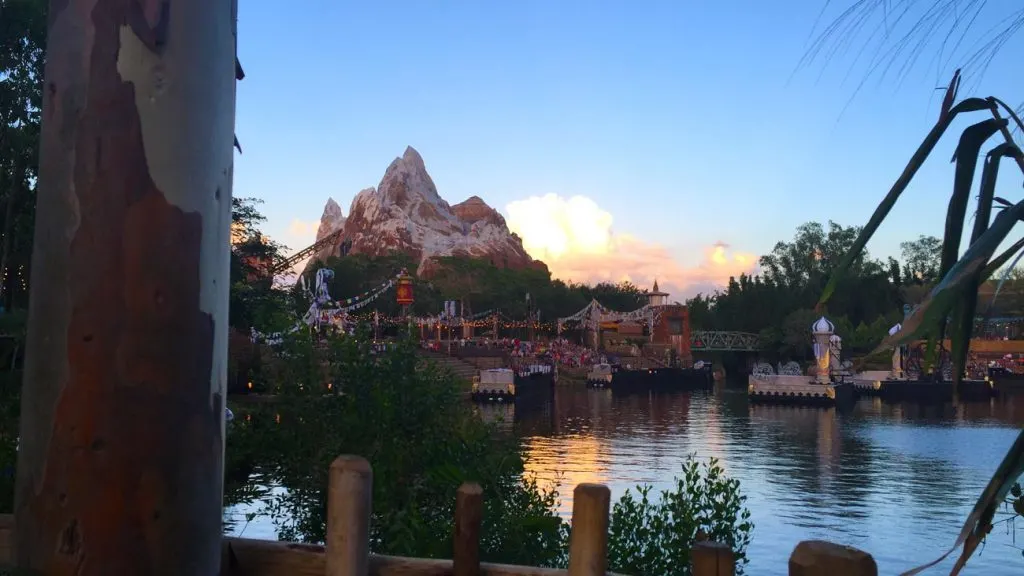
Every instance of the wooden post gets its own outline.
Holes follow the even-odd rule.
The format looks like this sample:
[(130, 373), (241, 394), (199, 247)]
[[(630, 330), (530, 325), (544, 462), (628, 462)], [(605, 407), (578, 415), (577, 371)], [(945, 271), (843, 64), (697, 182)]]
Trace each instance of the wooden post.
[(52, 0), (49, 7), (36, 217), (15, 502), (15, 565), (27, 572), (86, 576), (119, 574), (214, 575), (220, 571), (229, 264), (235, 101), (235, 0), (190, 0), (131, 2), (120, 0)]
[(694, 543), (691, 552), (691, 564), (693, 576), (735, 576), (735, 558), (732, 549), (727, 545), (715, 542), (703, 541)]
[(574, 491), (573, 513), (571, 521), (570, 552), (568, 576), (604, 576), (607, 568), (607, 547), (610, 500), (610, 492), (608, 487), (600, 484), (582, 483), (577, 486)]
[(878, 572), (876, 563), (871, 555), (855, 548), (835, 544), (825, 541), (803, 541), (796, 546), (789, 560), (789, 576), (877, 576)]
[(480, 531), (483, 509), (483, 502), (482, 489), (478, 483), (463, 483), (458, 490), (456, 501), (455, 522), (453, 548), (453, 576), (480, 576), (480, 560), (479, 553)]
[(344, 455), (336, 458), (330, 467), (328, 501), (328, 519), (326, 543), (326, 576), (367, 576), (369, 567), (369, 528), (372, 505), (372, 468), (366, 460), (357, 456)]

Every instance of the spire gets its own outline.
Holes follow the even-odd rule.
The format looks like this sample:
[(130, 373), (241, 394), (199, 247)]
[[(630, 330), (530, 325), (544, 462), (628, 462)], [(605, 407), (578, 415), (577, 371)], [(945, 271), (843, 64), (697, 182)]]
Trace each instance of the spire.
[(654, 281), (653, 288), (653, 292), (655, 293), (659, 292), (659, 288), (658, 283), (656, 278)]

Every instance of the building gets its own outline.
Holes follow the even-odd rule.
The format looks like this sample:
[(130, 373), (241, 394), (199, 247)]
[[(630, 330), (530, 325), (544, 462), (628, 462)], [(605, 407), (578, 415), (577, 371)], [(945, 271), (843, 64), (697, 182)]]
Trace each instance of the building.
[(668, 294), (660, 291), (656, 280), (652, 290), (648, 295), (648, 304), (657, 309), (657, 315), (650, 337), (652, 348), (661, 351), (673, 350), (685, 367), (692, 363), (692, 354), (690, 346), (691, 333), (687, 306), (668, 303)]

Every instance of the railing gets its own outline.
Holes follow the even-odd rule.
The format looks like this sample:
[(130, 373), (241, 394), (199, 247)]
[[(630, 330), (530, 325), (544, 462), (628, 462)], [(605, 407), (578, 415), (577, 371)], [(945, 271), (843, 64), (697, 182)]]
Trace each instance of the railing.
[[(369, 553), (372, 485), (372, 468), (366, 460), (357, 456), (340, 456), (330, 465), (326, 546), (227, 537), (223, 539), (221, 573), (236, 576), (597, 576), (607, 575), (607, 562), (610, 491), (605, 485), (581, 483), (574, 489), (568, 570), (482, 563), (479, 556), (479, 542), (483, 505), (482, 489), (476, 483), (465, 483), (457, 490), (452, 560), (395, 557)], [(817, 576), (825, 574), (848, 576), (878, 576), (875, 560), (868, 554), (856, 549), (821, 541), (804, 541), (796, 547), (789, 560), (789, 576)], [(691, 550), (691, 572), (693, 576), (734, 576), (735, 558), (730, 546), (712, 542), (696, 542)], [(13, 516), (0, 514), (0, 567), (12, 563), (13, 554), (11, 537), (14, 527)]]

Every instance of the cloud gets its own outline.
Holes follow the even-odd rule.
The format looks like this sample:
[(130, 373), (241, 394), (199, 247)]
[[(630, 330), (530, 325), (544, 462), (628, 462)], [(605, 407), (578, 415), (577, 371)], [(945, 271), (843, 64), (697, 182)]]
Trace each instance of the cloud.
[(649, 288), (657, 278), (660, 288), (679, 300), (701, 292), (708, 293), (725, 285), (730, 277), (755, 271), (758, 259), (755, 255), (732, 251), (727, 243), (717, 242), (704, 248), (703, 257), (696, 266), (686, 266), (663, 246), (645, 241), (632, 235), (612, 231), (613, 216), (587, 197), (577, 196), (566, 199), (552, 193), (513, 202), (506, 207), (508, 227), (523, 239), (524, 248), (533, 257), (544, 261), (555, 277), (567, 280), (592, 282), (628, 280), (643, 288)]
[[(288, 248), (287, 254), (293, 254), (304, 249), (313, 244), (316, 240), (317, 231), (320, 224), (319, 220), (307, 222), (297, 218), (293, 218), (288, 226), (285, 237), (284, 243)], [(282, 274), (289, 280), (293, 279), (304, 270), (308, 260), (308, 257), (298, 262), (288, 271)]]
[(307, 222), (294, 217), (289, 225), (287, 233), (290, 240), (296, 240), (303, 243), (292, 248), (296, 250), (300, 250), (313, 243), (316, 239), (317, 232), (320, 222), (316, 221)]

